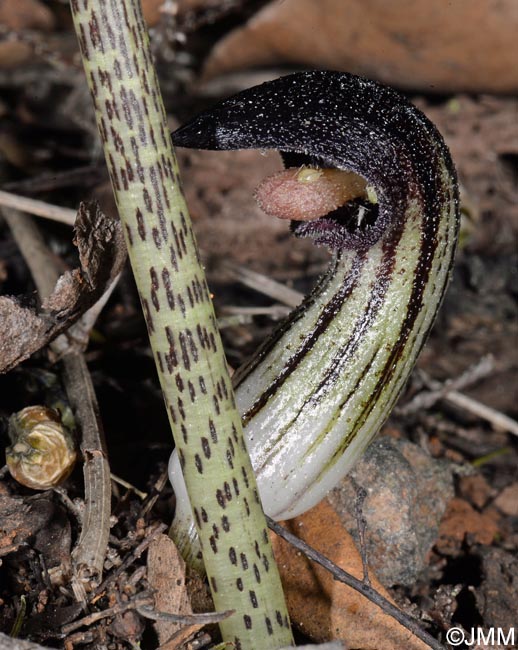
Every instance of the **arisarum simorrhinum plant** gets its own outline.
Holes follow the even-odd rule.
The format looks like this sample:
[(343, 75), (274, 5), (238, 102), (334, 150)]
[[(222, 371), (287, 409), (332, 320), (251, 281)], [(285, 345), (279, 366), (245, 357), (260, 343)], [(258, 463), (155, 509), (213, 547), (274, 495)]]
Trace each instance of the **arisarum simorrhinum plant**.
[[(292, 232), (332, 249), (332, 263), (314, 290), (234, 377), (234, 386), (263, 508), (274, 520), (295, 517), (316, 504), (349, 470), (389, 415), (429, 334), (445, 292), (453, 262), (459, 223), (458, 194), (455, 170), (442, 137), (426, 117), (397, 92), (368, 80), (340, 72), (314, 71), (287, 76), (241, 92), (198, 116), (172, 135), (176, 146), (221, 150), (257, 148), (279, 150), (290, 173), (282, 172), (257, 190), (261, 205), (282, 217), (292, 217)], [(171, 456), (170, 474), (177, 497), (177, 512), (171, 533), (187, 555), (195, 556), (195, 530), (176, 455)], [(320, 183), (328, 180), (334, 185), (323, 199)], [(309, 221), (304, 214), (304, 205), (311, 205)]]

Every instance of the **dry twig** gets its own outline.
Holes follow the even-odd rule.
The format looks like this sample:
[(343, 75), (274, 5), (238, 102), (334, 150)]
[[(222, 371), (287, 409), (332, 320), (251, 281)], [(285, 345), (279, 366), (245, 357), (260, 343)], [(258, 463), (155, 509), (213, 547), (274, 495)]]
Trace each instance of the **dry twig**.
[(345, 571), (308, 544), (291, 533), (271, 518), (267, 517), (268, 527), (286, 541), (298, 549), (307, 557), (321, 566), (332, 574), (335, 579), (357, 591), (374, 603), (434, 650), (445, 650), (444, 646), (422, 629), (417, 621), (406, 614), (386, 599), (368, 584)]
[(11, 208), (22, 211), (37, 216), (67, 224), (73, 226), (75, 222), (77, 213), (75, 210), (54, 205), (49, 203), (0, 190), (0, 206), (7, 208)]
[(144, 540), (134, 549), (129, 553), (118, 567), (110, 573), (110, 575), (94, 590), (90, 596), (90, 602), (94, 602), (98, 597), (104, 593), (108, 585), (115, 581), (131, 564), (137, 560), (148, 547), (151, 542), (161, 533), (165, 531), (167, 526), (162, 523), (157, 525), (149, 532)]
[[(16, 210), (4, 208), (3, 212), (16, 238), (23, 242), (25, 259), (34, 269), (36, 283), (42, 295), (47, 295), (40, 308), (36, 309), (24, 305), (18, 299), (7, 296), (0, 296), (0, 319), (7, 335), (0, 339), (0, 373), (8, 371), (66, 331), (70, 334), (70, 327), (92, 308), (95, 316), (98, 312), (97, 301), (102, 302), (105, 291), (113, 285), (125, 262), (126, 254), (121, 224), (106, 218), (95, 203), (88, 204), (82, 203), (79, 208), (76, 223), (76, 235), (81, 267), (62, 274), (54, 287), (53, 280), (57, 274), (53, 258), (49, 255), (42, 239), (37, 243), (36, 227), (27, 225), (27, 218)], [(93, 317), (85, 316), (81, 325), (73, 330), (74, 336), (83, 342), (87, 337), (85, 331), (91, 326)], [(53, 350), (59, 355), (70, 350), (69, 340), (64, 337), (55, 341)]]
[(253, 289), (261, 293), (290, 307), (295, 307), (299, 305), (304, 297), (303, 294), (262, 274), (251, 270), (231, 262), (225, 262), (224, 268), (232, 278)]
[(137, 610), (145, 605), (152, 604), (153, 600), (151, 593), (143, 592), (133, 599), (124, 603), (119, 603), (112, 607), (91, 614), (66, 625), (62, 626), (62, 634), (67, 635), (81, 627), (89, 626), (96, 622), (105, 618), (117, 616), (131, 610)]
[[(75, 570), (72, 586), (78, 600), (85, 600), (82, 583), (92, 580), (95, 584), (100, 580), (107, 548), (110, 524), (111, 500), (110, 474), (103, 431), (92, 381), (82, 352), (72, 345), (66, 335), (60, 335), (50, 344), (53, 351), (61, 358), (63, 369), (63, 380), (77, 428), (81, 433), (81, 448), (84, 460), (85, 494), (85, 508), (80, 536), (72, 553)], [(48, 249), (39, 230), (30, 217), (12, 209), (3, 209), (4, 216), (31, 272), (41, 297), (48, 296), (53, 290), (59, 277), (56, 261)], [(71, 336), (83, 331), (73, 325), (69, 332)]]
[(476, 416), (488, 422), (496, 429), (518, 435), (518, 422), (506, 415), (458, 391), (469, 386), (490, 374), (495, 368), (494, 360), (491, 355), (487, 355), (456, 378), (442, 383), (429, 377), (426, 373), (420, 372), (428, 388), (429, 389), (418, 394), (407, 404), (397, 409), (398, 414), (406, 415), (430, 408), (439, 401), (443, 400)]
[(214, 612), (183, 615), (179, 615), (155, 610), (151, 607), (143, 605), (137, 607), (137, 612), (144, 617), (151, 620), (162, 620), (188, 626), (193, 625), (197, 625), (202, 626), (210, 624), (216, 624), (227, 618), (235, 612), (232, 610), (221, 612)]

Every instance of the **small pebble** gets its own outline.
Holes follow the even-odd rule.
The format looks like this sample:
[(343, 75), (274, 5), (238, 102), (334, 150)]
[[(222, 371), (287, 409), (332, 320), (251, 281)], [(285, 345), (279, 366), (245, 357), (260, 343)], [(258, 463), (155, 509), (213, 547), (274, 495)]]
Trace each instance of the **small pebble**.
[(386, 437), (375, 439), (352, 471), (328, 497), (344, 525), (358, 543), (358, 531), (355, 513), (357, 486), (365, 489), (367, 493), (362, 509), (362, 514), (366, 522), (365, 538), (369, 565), (379, 579), (385, 586), (413, 584), (421, 570), (425, 567), (427, 555), (437, 538), (440, 522), (448, 503), (454, 494), (452, 472), (448, 463), (433, 458), (418, 446), (406, 440)]

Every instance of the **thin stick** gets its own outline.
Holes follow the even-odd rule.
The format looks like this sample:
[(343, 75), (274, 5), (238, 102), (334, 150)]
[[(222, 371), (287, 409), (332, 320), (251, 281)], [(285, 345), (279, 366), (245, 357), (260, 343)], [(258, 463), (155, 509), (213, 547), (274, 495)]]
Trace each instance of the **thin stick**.
[(164, 488), (168, 481), (168, 469), (166, 468), (159, 477), (151, 489), (146, 498), (143, 502), (140, 516), (145, 517), (151, 510), (154, 506), (159, 497), (161, 492)]
[(369, 585), (345, 571), (305, 542), (291, 533), (285, 528), (267, 516), (268, 527), (279, 536), (299, 550), (307, 557), (321, 566), (332, 574), (335, 579), (357, 591), (374, 603), (434, 650), (447, 650), (444, 646), (421, 628), (418, 622), (390, 602)]
[[(56, 259), (49, 250), (38, 227), (29, 216), (15, 209), (4, 207), (1, 212), (7, 224), (24, 260), (28, 267), (41, 299), (48, 297), (54, 289), (62, 269), (58, 270)], [(0, 192), (0, 197), (4, 193)]]
[(153, 602), (152, 596), (149, 593), (139, 594), (137, 598), (128, 602), (118, 604), (110, 608), (105, 609), (101, 611), (95, 612), (81, 619), (77, 620), (62, 627), (62, 632), (65, 636), (83, 626), (89, 626), (96, 622), (105, 618), (116, 616), (128, 611), (137, 609), (142, 606), (147, 605)]
[(82, 524), (82, 514), (81, 510), (72, 500), (64, 489), (58, 486), (52, 488), (53, 491), (58, 497), (69, 512), (72, 513), (78, 524), (80, 528)]
[(438, 401), (443, 400), (476, 416), (490, 423), (495, 429), (508, 432), (514, 435), (518, 435), (518, 422), (506, 415), (462, 393), (458, 389), (465, 388), (491, 373), (495, 369), (494, 361), (491, 355), (487, 355), (455, 379), (442, 383), (429, 377), (426, 373), (422, 373), (426, 383), (430, 390), (419, 394), (406, 405), (398, 409), (399, 414), (405, 415), (430, 408)]
[[(81, 434), (81, 448), (84, 460), (85, 506), (80, 536), (72, 553), (76, 573), (72, 583), (77, 600), (85, 600), (84, 590), (80, 584), (85, 580), (100, 581), (109, 538), (111, 503), (111, 493), (110, 474), (103, 431), (95, 392), (84, 356), (69, 340), (66, 335), (61, 335), (49, 345), (62, 360), (64, 384), (77, 427)], [(2, 212), (31, 272), (39, 293), (43, 297), (51, 293), (59, 276), (56, 260), (49, 251), (39, 230), (30, 217), (14, 209), (4, 208)], [(80, 325), (73, 325), (68, 334), (73, 337), (75, 332), (81, 333)]]
[(275, 304), (270, 306), (259, 306), (255, 307), (237, 306), (226, 306), (222, 308), (221, 312), (226, 315), (237, 316), (243, 316), (247, 317), (252, 316), (268, 316), (273, 319), (277, 319), (285, 317), (290, 313), (290, 308), (280, 304)]
[(155, 621), (162, 620), (188, 626), (193, 625), (205, 625), (218, 623), (227, 618), (235, 612), (232, 610), (221, 612), (216, 612), (182, 615), (174, 614), (155, 610), (147, 606), (139, 606), (136, 611), (144, 617)]
[(450, 391), (459, 391), (473, 384), (492, 373), (495, 368), (494, 358), (490, 355), (486, 355), (475, 364), (469, 368), (456, 378), (450, 379), (443, 383), (432, 379), (427, 373), (421, 370), (421, 375), (428, 390), (424, 390), (420, 392), (411, 400), (406, 404), (398, 408), (398, 413), (404, 415), (415, 413), (424, 409), (429, 409), (438, 401), (445, 398)]
[[(85, 489), (85, 509), (80, 537), (72, 553), (76, 577), (76, 586), (85, 581), (91, 581), (94, 585), (100, 582), (109, 539), (111, 500), (110, 470), (107, 457), (106, 445), (97, 401), (91, 377), (83, 354), (76, 351), (63, 357), (63, 377), (70, 405), (81, 432), (81, 449), (84, 460), (83, 468)], [(74, 593), (84, 601), (82, 589)]]
[(144, 492), (139, 489), (135, 486), (124, 479), (116, 475), (112, 472), (110, 475), (112, 481), (137, 495), (141, 500), (145, 500), (148, 495)]
[(368, 554), (365, 537), (366, 529), (366, 520), (363, 514), (363, 505), (367, 495), (367, 490), (363, 487), (357, 485), (353, 478), (353, 482), (356, 490), (356, 497), (354, 507), (355, 515), (357, 526), (360, 551), (363, 569), (363, 583), (370, 586), (370, 582), (368, 560)]
[(28, 193), (32, 195), (38, 192), (53, 190), (71, 186), (77, 187), (79, 185), (84, 187), (85, 179), (89, 185), (94, 185), (99, 182), (106, 179), (107, 175), (104, 167), (98, 164), (89, 164), (87, 165), (65, 170), (61, 172), (47, 172), (35, 177), (27, 178), (6, 183), (2, 185), (3, 191), (16, 193), (19, 192)]
[(73, 226), (76, 218), (76, 211), (71, 209), (58, 206), (38, 200), (25, 197), (12, 193), (0, 190), (0, 206), (11, 208), (26, 212), (33, 215), (60, 222)]
[(93, 602), (97, 596), (103, 593), (108, 585), (118, 578), (118, 576), (122, 573), (134, 562), (139, 558), (149, 545), (158, 535), (166, 530), (167, 526), (161, 523), (151, 530), (144, 540), (132, 551), (128, 554), (122, 562), (91, 594), (90, 601)]
[(445, 401), (489, 422), (495, 429), (502, 431), (506, 431), (518, 437), (518, 422), (510, 417), (467, 396), (457, 391), (453, 391), (447, 393), (444, 397)]
[(225, 262), (223, 266), (234, 279), (255, 290), (290, 307), (295, 307), (299, 305), (304, 297), (303, 294), (262, 274), (230, 262)]

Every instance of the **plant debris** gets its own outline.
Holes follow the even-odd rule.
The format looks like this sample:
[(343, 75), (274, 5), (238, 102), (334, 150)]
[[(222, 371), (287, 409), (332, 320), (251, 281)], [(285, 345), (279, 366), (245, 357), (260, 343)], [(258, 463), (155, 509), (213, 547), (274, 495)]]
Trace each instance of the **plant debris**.
[(0, 296), (0, 320), (3, 324), (3, 336), (0, 345), (0, 372), (6, 372), (49, 343), (73, 324), (99, 299), (120, 272), (126, 258), (126, 251), (121, 228), (119, 222), (105, 217), (95, 203), (81, 203), (76, 222), (76, 243), (79, 252), (80, 268), (65, 272), (59, 279), (53, 293), (44, 300), (40, 307), (25, 306), (22, 299), (6, 296)]

